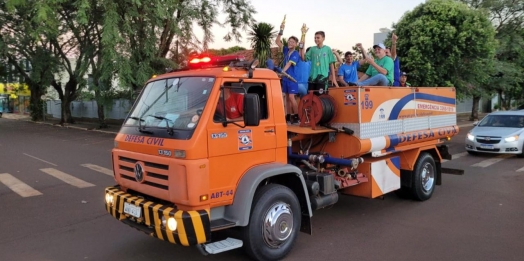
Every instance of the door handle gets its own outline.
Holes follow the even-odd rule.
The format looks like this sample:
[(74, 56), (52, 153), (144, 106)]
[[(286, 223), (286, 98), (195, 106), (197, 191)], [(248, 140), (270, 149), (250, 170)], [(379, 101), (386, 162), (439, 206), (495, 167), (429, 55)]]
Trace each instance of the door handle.
[(273, 129), (267, 129), (263, 131), (266, 133), (273, 133), (276, 131)]

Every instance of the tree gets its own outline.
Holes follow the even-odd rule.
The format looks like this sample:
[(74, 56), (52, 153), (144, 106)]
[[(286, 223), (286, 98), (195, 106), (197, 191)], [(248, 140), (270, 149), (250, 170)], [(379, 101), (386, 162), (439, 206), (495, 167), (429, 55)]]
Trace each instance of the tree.
[(402, 68), (410, 73), (410, 80), (413, 86), (455, 86), (457, 90), (457, 97), (473, 96), (477, 100), (474, 104), (478, 106), (478, 100), (482, 92), (479, 86), (486, 82), (493, 70), (493, 59), (496, 47), (495, 31), (485, 12), (474, 10), (462, 3), (451, 0), (428, 0), (405, 14), (393, 27), (398, 36), (397, 47), (398, 54), (402, 59)]
[(513, 99), (518, 100), (523, 98), (522, 94), (524, 82), (524, 51), (521, 46), (524, 46), (524, 2), (511, 0), (460, 0), (472, 8), (487, 12), (490, 20), (496, 31), (496, 38), (499, 43), (495, 57), (495, 71), (483, 87), (489, 95), (494, 92), (498, 93), (500, 107), (510, 108)]
[[(104, 29), (102, 35), (102, 43), (107, 53), (106, 67), (114, 66), (118, 72), (119, 80), (122, 85), (131, 87), (134, 91), (139, 91), (145, 82), (154, 74), (165, 72), (166, 67), (175, 67), (184, 61), (179, 54), (181, 49), (203, 51), (208, 50), (208, 44), (215, 40), (211, 30), (213, 25), (229, 25), (231, 29), (223, 38), (227, 41), (241, 39), (240, 30), (245, 30), (253, 20), (252, 15), (256, 13), (253, 7), (245, 0), (195, 0), (191, 1), (169, 0), (137, 1), (115, 0), (100, 0), (105, 9)], [(221, 7), (227, 14), (226, 20), (222, 23), (216, 20)], [(194, 32), (195, 26), (200, 28), (205, 32), (202, 40), (197, 39)]]
[(265, 61), (269, 58), (271, 58), (271, 47), (273, 43), (276, 33), (273, 26), (267, 23), (261, 22), (260, 23), (256, 23), (251, 26), (251, 30), (248, 33), (248, 39), (251, 43), (251, 47), (254, 52), (254, 58), (258, 59), (260, 67), (265, 67)]
[(59, 62), (53, 53), (53, 48), (50, 39), (37, 30), (39, 27), (37, 20), (34, 18), (40, 15), (32, 5), (21, 2), (16, 7), (5, 1), (0, 4), (0, 57), (3, 57), (9, 67), (14, 68), (17, 73), (21, 77), (20, 81), (27, 84), (31, 92), (30, 103), (30, 111), (32, 120), (34, 121), (43, 119), (43, 104), (41, 96), (47, 93), (47, 88), (51, 83), (53, 79), (53, 75), (58, 72)]
[(226, 49), (225, 48), (217, 49), (208, 49), (207, 52), (215, 56), (221, 56), (230, 54), (246, 50), (246, 48), (239, 46), (234, 46)]

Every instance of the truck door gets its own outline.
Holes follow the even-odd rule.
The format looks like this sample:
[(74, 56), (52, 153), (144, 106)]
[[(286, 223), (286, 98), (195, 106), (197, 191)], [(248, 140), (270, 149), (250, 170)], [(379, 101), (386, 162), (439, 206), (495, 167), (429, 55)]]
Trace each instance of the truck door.
[[(259, 126), (242, 128), (243, 124), (243, 120), (236, 121), (235, 124), (229, 123), (225, 128), (217, 117), (211, 120), (207, 130), (208, 138), (208, 147), (210, 171), (210, 185), (211, 193), (210, 197), (211, 203), (215, 202), (228, 201), (233, 199), (232, 195), (240, 176), (250, 168), (257, 165), (275, 161), (276, 157), (276, 146), (277, 142), (274, 116), (272, 110), (269, 106), (268, 99), (271, 95), (270, 81), (246, 79), (241, 85), (238, 79), (223, 79), (222, 84), (225, 88), (230, 90), (233, 96), (244, 95), (244, 93), (254, 93), (259, 95), (261, 107), (261, 120)], [(225, 110), (230, 110), (230, 115), (234, 115), (234, 112), (242, 109), (231, 105), (231, 99), (228, 99)], [(224, 109), (221, 103), (225, 100), (220, 97), (218, 100), (214, 101), (217, 107), (218, 116), (222, 114)], [(230, 96), (231, 94), (226, 94), (227, 90), (223, 90), (221, 95)]]

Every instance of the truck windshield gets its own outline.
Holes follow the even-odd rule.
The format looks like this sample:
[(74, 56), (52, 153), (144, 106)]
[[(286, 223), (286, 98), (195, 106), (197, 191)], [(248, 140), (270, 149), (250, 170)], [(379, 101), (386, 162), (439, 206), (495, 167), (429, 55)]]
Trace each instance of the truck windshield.
[(145, 131), (152, 132), (156, 129), (163, 128), (169, 131), (174, 131), (178, 130), (185, 131), (192, 130), (196, 127), (215, 81), (215, 77), (181, 77), (179, 78), (173, 78), (163, 79), (151, 82), (146, 85), (142, 93), (125, 122), (124, 126), (134, 126), (139, 127), (140, 131)]

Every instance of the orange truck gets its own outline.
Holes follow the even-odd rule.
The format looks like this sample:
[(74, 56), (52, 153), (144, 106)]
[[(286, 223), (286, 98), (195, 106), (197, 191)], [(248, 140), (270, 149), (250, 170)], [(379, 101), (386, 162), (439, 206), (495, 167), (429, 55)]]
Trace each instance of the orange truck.
[[(194, 246), (204, 254), (215, 254), (242, 247), (254, 260), (279, 260), (289, 254), (300, 231), (311, 234), (313, 212), (336, 204), (340, 194), (369, 198), (381, 197), (391, 192), (420, 201), (431, 199), (436, 186), (441, 184), (443, 159), (452, 159), (445, 142), (458, 133), (455, 106), (455, 89), (451, 87), (400, 88), (396, 87), (347, 87), (312, 90), (299, 101), (300, 124), (286, 124), (280, 74), (266, 68), (256, 68), (258, 61), (248, 62), (237, 56), (201, 57), (190, 60), (186, 68), (153, 77), (147, 82), (116, 137), (112, 155), (115, 185), (105, 189), (105, 209), (117, 220), (159, 239), (183, 246)], [(235, 119), (227, 113), (242, 115)]]

